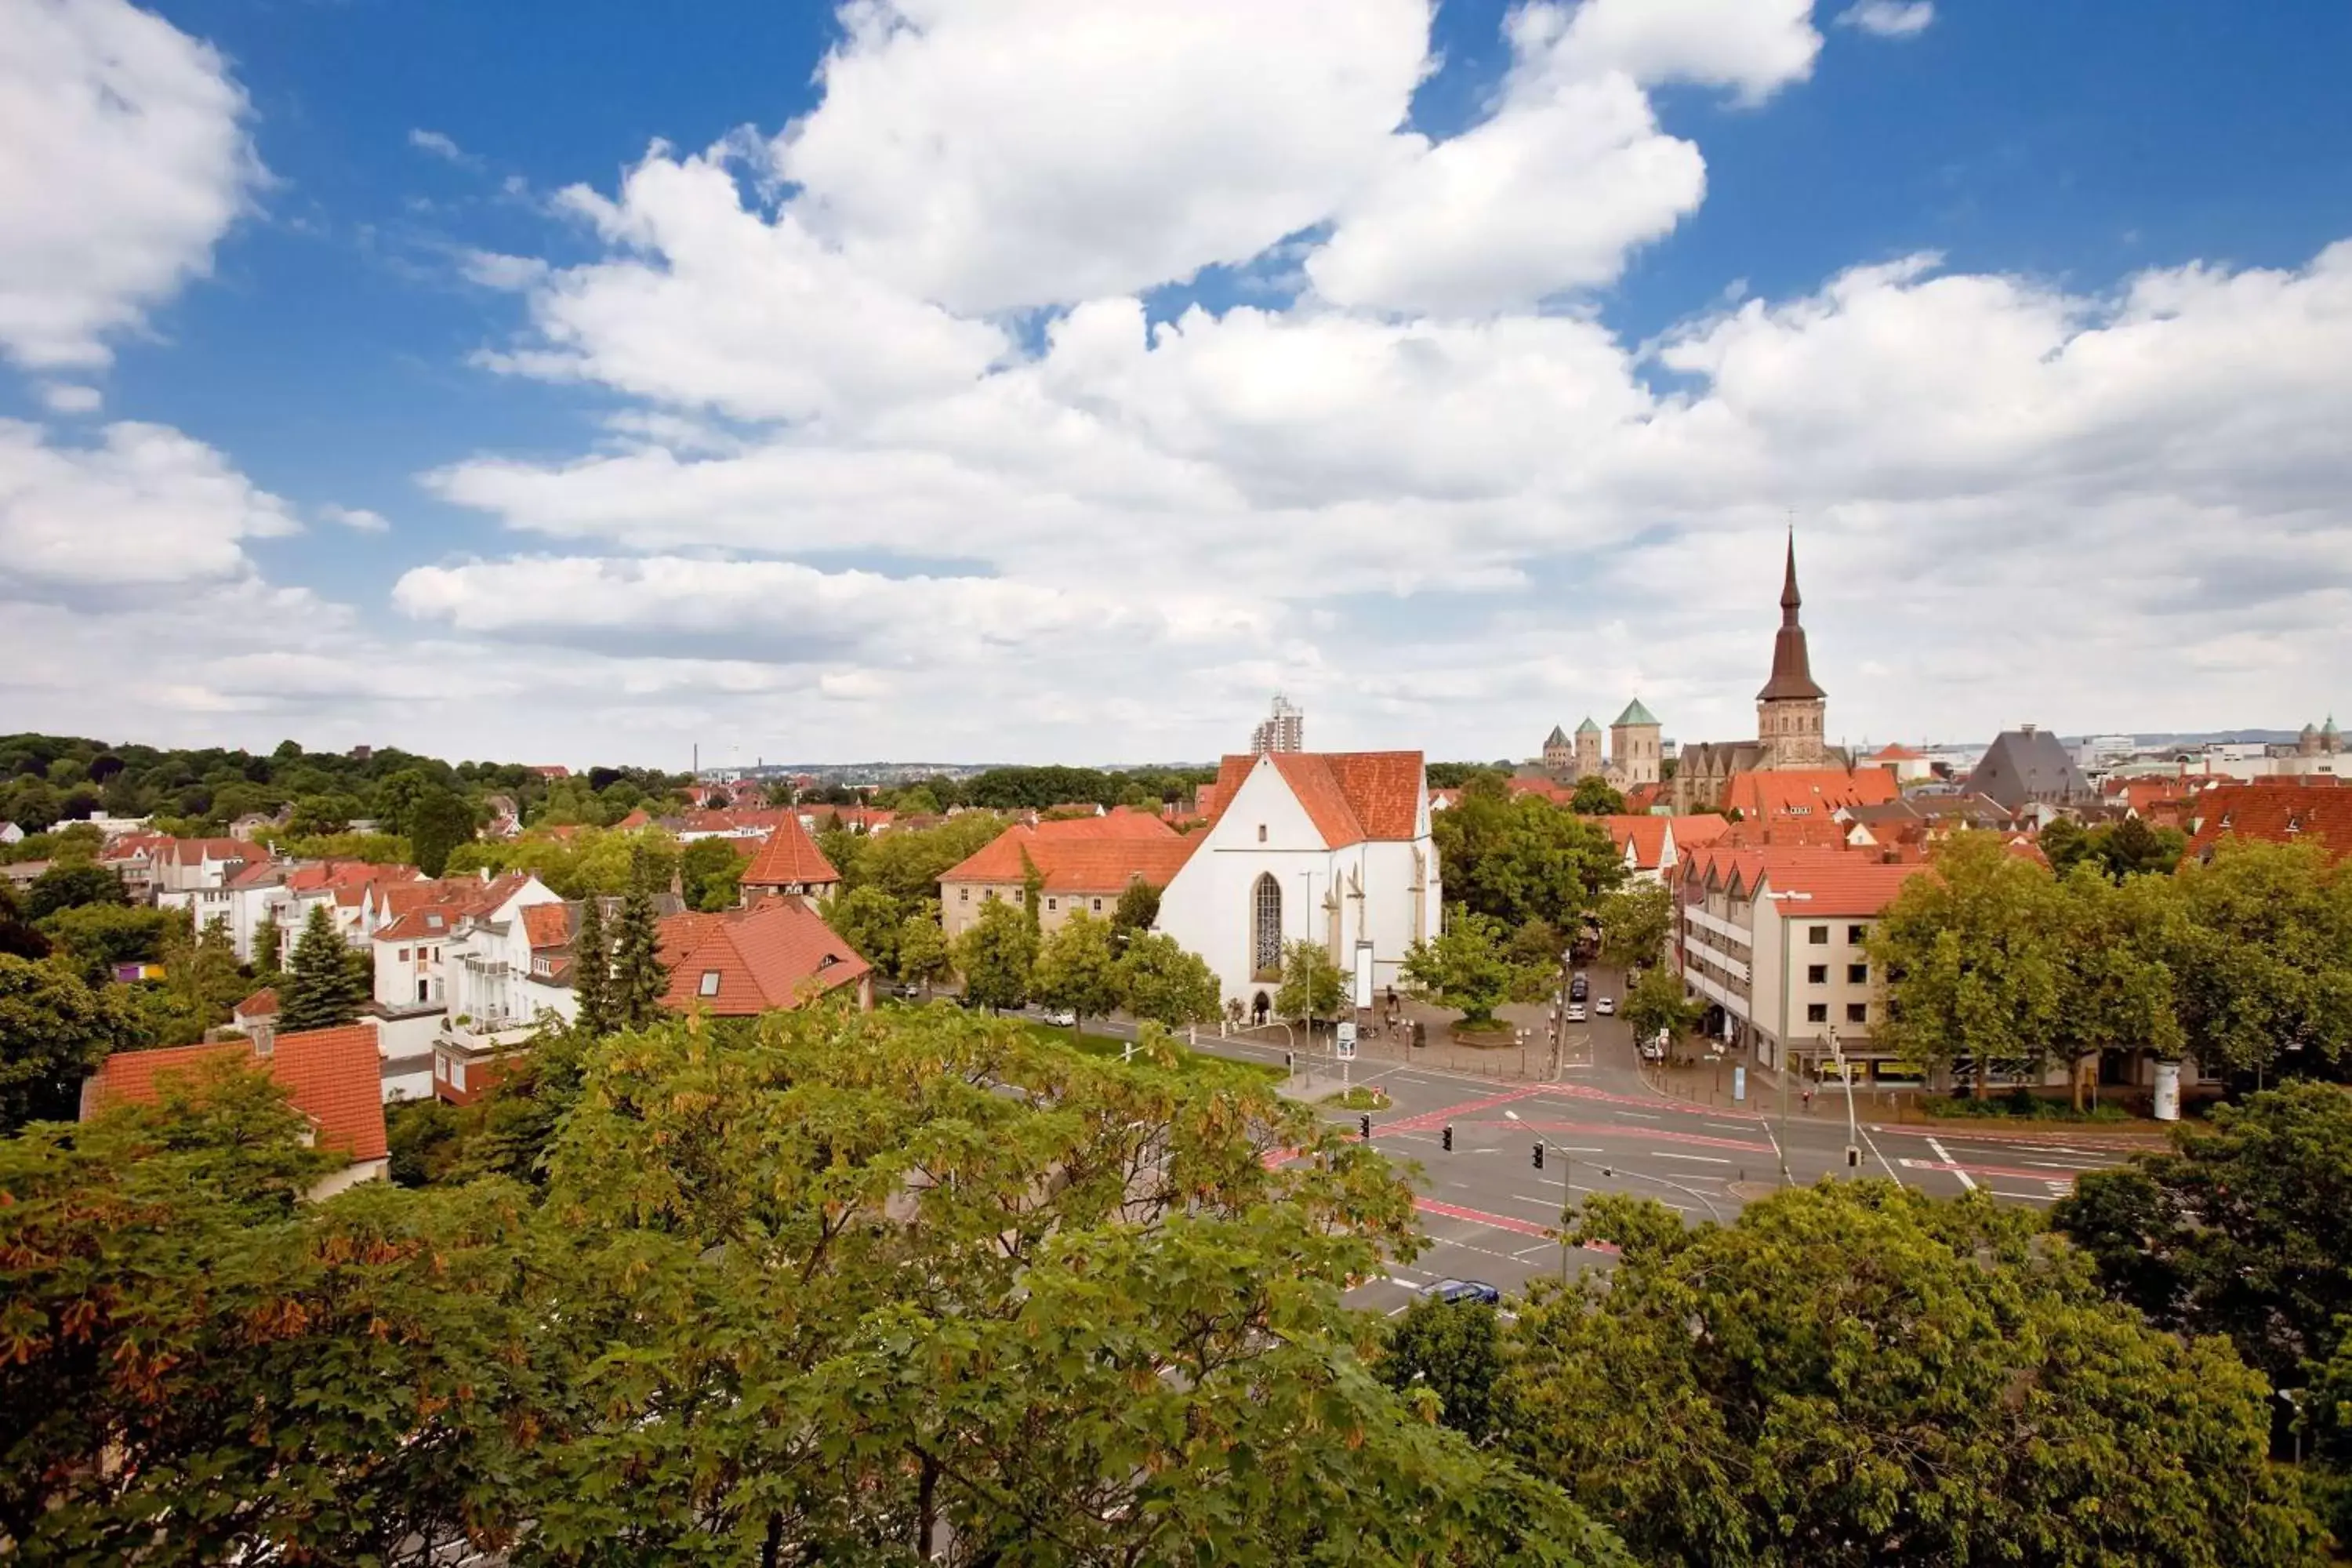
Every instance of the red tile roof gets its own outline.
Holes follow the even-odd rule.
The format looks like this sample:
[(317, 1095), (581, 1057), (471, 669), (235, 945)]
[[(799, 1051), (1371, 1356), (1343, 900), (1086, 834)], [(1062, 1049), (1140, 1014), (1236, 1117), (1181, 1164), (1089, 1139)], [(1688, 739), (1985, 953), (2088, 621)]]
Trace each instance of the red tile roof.
[(274, 987), (264, 987), (236, 1004), (232, 1010), (232, 1016), (255, 1017), (275, 1016), (279, 1009), (279, 1000)]
[(1865, 766), (1850, 773), (1841, 769), (1743, 772), (1733, 776), (1727, 790), (1726, 808), (1738, 810), (1745, 818), (1798, 816), (1825, 816), (1843, 805), (1881, 804), (1899, 798), (1901, 790), (1891, 768)]
[(1574, 791), (1554, 780), (1543, 777), (1516, 775), (1506, 781), (1506, 789), (1514, 797), (1528, 795), (1538, 795), (1556, 805), (1568, 805), (1573, 799)]
[(2330, 860), (2340, 863), (2352, 857), (2352, 789), (2308, 786), (2299, 782), (2267, 781), (2218, 787), (2200, 795), (2188, 810), (2191, 834), (2189, 855), (2203, 858), (2226, 837), (2274, 842), (2318, 842), (2325, 845)]
[[(1328, 848), (1366, 841), (1412, 839), (1428, 795), (1422, 752), (1271, 753), (1267, 758), (1307, 813)], [(1215, 786), (1203, 786), (1200, 797), (1205, 811), (1213, 799), (1220, 816), (1260, 758), (1237, 753), (1223, 757)]]
[(1891, 743), (1872, 754), (1868, 761), (1874, 763), (1888, 763), (1927, 760), (1924, 753), (1900, 743)]
[(572, 910), (570, 905), (560, 901), (526, 906), (520, 913), (529, 944), (534, 950), (564, 947), (572, 941)]
[(1670, 818), (1643, 815), (1612, 815), (1596, 818), (1622, 854), (1629, 844), (1633, 847), (1633, 863), (1638, 869), (1655, 870), (1659, 868), (1664, 858), (1669, 827)]
[(740, 881), (745, 888), (772, 888), (835, 885), (841, 880), (838, 873), (795, 816), (788, 812), (775, 814), (781, 818), (752, 857)]
[(1772, 891), (1806, 896), (1790, 899), (1780, 906), (1784, 919), (1875, 917), (1906, 881), (1927, 868), (1916, 861), (1890, 863), (1874, 851), (1809, 847), (1746, 847), (1725, 841), (1701, 848), (1685, 860), (1682, 879), (1702, 885), (1709, 877), (1752, 890), (1760, 877)]
[(85, 1099), (85, 1114), (110, 1102), (152, 1103), (160, 1097), (159, 1079), (168, 1074), (199, 1071), (214, 1061), (241, 1061), (263, 1068), (287, 1089), (291, 1103), (315, 1124), (319, 1146), (341, 1152), (354, 1162), (383, 1158), (387, 1152), (379, 1052), (374, 1027), (364, 1024), (278, 1036), (268, 1058), (256, 1058), (250, 1042), (232, 1042), (111, 1054), (101, 1065)]
[(246, 862), (257, 857), (266, 858), (268, 852), (243, 840), (226, 837), (212, 838), (166, 838), (160, 847), (159, 858), (183, 865), (201, 864), (205, 860)]
[(1194, 849), (1198, 839), (1179, 835), (1154, 816), (1129, 815), (1011, 826), (980, 850), (942, 875), (941, 882), (1016, 884), (1025, 880), (1024, 853), (1049, 892), (1116, 895), (1139, 878), (1153, 887), (1164, 887)]
[[(804, 904), (793, 899), (769, 899), (751, 909), (721, 914), (683, 913), (662, 921), (660, 961), (669, 968), (669, 984), (662, 1004), (678, 1013), (694, 1007), (721, 1017), (748, 1016), (772, 1009), (796, 1007), (807, 994), (830, 992), (870, 973), (870, 965)], [(715, 986), (706, 990), (705, 975), (716, 974)]]
[(1713, 813), (1676, 815), (1670, 817), (1678, 855), (1685, 855), (1723, 837), (1733, 826), (1727, 818)]

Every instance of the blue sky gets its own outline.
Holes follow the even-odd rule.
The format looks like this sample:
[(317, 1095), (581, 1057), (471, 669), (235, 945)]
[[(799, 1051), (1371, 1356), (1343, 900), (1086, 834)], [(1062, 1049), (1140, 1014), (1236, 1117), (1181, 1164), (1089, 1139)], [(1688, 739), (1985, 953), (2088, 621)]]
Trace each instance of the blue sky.
[[(1977, 734), (2026, 719), (2069, 730), (2296, 725), (2333, 703), (2351, 559), (2329, 419), (2347, 405), (2352, 124), (2330, 66), (2352, 56), (2352, 12), (2333, 5), (2075, 6), (1722, 0), (1509, 7), (1486, 0), (1195, 11), (1190, 41), (1153, 38), (1151, 13), (1076, 29), (1053, 4), (871, 5), (862, 32), (821, 5), (692, 6), (20, 0), (46, 24), (0, 85), (0, 110), (54, 130), (60, 153), (0, 149), (0, 505), (6, 726), (233, 743), (389, 742), (441, 752), (670, 760), (673, 752), (1100, 760), (1204, 756), (1234, 743), (1275, 685), (1300, 696), (1317, 742), (1494, 756), (1640, 693), (1682, 739), (1743, 736), (1769, 636), (1780, 521), (1795, 512), (1832, 731), (1849, 739)], [(162, 281), (83, 284), (147, 246)], [(150, 93), (186, 118), (105, 119)], [(100, 312), (97, 330), (51, 328), (41, 310)]]

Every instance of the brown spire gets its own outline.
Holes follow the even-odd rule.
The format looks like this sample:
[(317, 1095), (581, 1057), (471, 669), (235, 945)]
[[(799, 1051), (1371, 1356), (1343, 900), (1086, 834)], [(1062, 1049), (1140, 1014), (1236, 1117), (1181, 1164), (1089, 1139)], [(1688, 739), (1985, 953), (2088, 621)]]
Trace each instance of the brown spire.
[(1822, 700), (1826, 694), (1811, 678), (1806, 637), (1800, 621), (1801, 596), (1797, 583), (1791, 528), (1789, 542), (1783, 590), (1780, 598), (1784, 619), (1776, 637), (1771, 674), (1765, 688), (1759, 693), (1759, 700)]

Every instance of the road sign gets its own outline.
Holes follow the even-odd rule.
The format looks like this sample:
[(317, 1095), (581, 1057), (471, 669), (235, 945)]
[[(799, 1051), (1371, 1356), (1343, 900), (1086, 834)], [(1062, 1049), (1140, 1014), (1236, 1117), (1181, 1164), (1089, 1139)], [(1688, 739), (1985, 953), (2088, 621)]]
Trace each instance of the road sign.
[(1744, 1102), (1747, 1095), (1747, 1072), (1744, 1065), (1736, 1065), (1734, 1073), (1733, 1092), (1735, 1103)]
[(1353, 1021), (1342, 1021), (1337, 1026), (1337, 1055), (1340, 1061), (1351, 1061), (1356, 1055), (1357, 1026)]

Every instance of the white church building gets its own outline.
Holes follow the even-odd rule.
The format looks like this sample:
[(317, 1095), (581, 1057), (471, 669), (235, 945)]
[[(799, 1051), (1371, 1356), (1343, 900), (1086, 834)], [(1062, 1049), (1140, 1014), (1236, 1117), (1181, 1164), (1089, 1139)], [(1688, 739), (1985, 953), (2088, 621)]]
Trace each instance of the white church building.
[(1400, 967), (1411, 943), (1433, 938), (1441, 928), (1441, 873), (1432, 836), (1423, 757), (1420, 752), (1295, 752), (1225, 757), (1216, 784), (1202, 789), (1200, 808), (1211, 820), (1163, 890), (1156, 927), (1206, 961), (1219, 979), (1224, 1000), (1253, 1015), (1270, 1005), (1279, 988), (1282, 946), (1303, 938), (1318, 941), (1351, 976), (1368, 967), (1374, 990), (1401, 983)]

